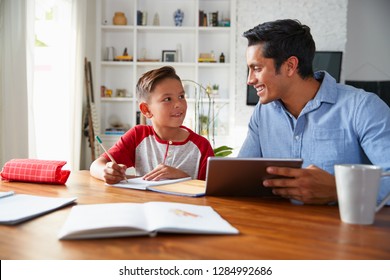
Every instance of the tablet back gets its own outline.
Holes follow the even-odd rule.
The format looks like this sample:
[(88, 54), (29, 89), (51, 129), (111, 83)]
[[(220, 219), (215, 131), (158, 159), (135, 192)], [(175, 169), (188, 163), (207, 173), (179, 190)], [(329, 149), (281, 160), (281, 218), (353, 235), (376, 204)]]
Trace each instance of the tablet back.
[(302, 167), (303, 159), (284, 159), (262, 158), (241, 158), (219, 157), (209, 157), (206, 176), (206, 195), (213, 196), (272, 196), (272, 189), (264, 187), (262, 183), (263, 180), (271, 178), (277, 178), (277, 176), (268, 174), (265, 169), (269, 166), (289, 167), (298, 168)]

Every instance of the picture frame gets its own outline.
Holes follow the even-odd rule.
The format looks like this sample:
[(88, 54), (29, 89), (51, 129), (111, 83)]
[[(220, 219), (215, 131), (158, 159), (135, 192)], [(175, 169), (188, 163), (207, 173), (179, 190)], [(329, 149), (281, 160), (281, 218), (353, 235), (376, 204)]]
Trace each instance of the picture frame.
[(176, 50), (163, 50), (162, 53), (162, 62), (176, 62), (177, 60), (177, 54)]

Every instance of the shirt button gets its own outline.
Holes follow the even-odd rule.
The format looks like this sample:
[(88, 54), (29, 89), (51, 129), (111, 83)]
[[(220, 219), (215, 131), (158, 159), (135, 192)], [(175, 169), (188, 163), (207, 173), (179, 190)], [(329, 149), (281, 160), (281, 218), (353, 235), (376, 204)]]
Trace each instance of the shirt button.
[(297, 134), (295, 137), (296, 140), (299, 140), (300, 138), (299, 134), (298, 136)]

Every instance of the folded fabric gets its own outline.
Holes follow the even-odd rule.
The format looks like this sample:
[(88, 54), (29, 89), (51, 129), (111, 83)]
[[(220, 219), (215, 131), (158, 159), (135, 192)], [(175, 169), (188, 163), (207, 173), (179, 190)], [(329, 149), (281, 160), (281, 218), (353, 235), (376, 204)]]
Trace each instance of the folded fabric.
[(66, 161), (45, 160), (33, 159), (13, 159), (7, 162), (6, 162), (0, 174), (3, 180), (28, 182), (43, 183), (61, 184), (65, 184), (70, 174), (70, 170), (62, 170), (62, 168), (66, 163)]

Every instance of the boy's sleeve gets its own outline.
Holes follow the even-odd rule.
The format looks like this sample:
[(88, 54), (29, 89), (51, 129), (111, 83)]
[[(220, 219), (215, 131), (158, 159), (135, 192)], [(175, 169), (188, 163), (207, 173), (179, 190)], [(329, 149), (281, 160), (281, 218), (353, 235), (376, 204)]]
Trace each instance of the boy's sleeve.
[(206, 179), (207, 161), (209, 157), (213, 157), (214, 156), (214, 152), (208, 140), (206, 139), (204, 139), (203, 145), (199, 147), (202, 156), (201, 157), (199, 165), (198, 179), (200, 180), (204, 180)]

